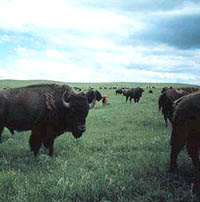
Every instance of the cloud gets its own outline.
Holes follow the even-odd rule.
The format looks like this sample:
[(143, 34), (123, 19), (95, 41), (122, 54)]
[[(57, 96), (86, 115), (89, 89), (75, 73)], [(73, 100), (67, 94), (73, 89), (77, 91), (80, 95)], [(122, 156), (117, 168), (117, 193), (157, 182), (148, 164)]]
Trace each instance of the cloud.
[[(0, 27), (10, 30), (15, 30), (27, 32), (30, 31), (37, 31), (38, 28), (41, 35), (42, 30), (49, 29), (51, 30), (56, 29), (62, 29), (72, 31), (78, 31), (90, 33), (100, 34), (106, 32), (106, 33), (110, 32), (115, 33), (113, 32), (123, 35), (128, 33), (120, 26), (128, 26), (133, 24), (134, 22), (123, 16), (107, 10), (97, 8), (91, 9), (80, 5), (79, 7), (73, 7), (69, 2), (71, 1), (58, 0), (60, 1), (52, 0), (51, 1), (45, 0), (41, 1), (37, 0), (33, 1), (19, 0), (13, 1), (1, 1), (0, 6), (2, 11), (0, 14)], [(140, 24), (135, 23), (133, 26), (137, 29), (139, 28)]]
[[(172, 10), (160, 10), (153, 12), (149, 12), (145, 21), (148, 25), (144, 31), (140, 32), (132, 35), (132, 43), (134, 44), (140, 43), (143, 39), (143, 43), (156, 45), (161, 43), (181, 49), (200, 49), (200, 44), (199, 35), (200, 27), (197, 25), (200, 20), (200, 3), (194, 3), (185, 1), (181, 7), (177, 6)], [(143, 18), (144, 21), (144, 17)]]
[(145, 0), (137, 1), (107, 0), (109, 1), (91, 0), (76, 0), (70, 1), (62, 0), (38, 1), (14, 0), (10, 1), (2, 0), (0, 4), (1, 11), (0, 16), (0, 54), (1, 58), (0, 67), (1, 78), (30, 79), (47, 79), (67, 81), (88, 82), (128, 81), (153, 82), (169, 82), (198, 83), (199, 71), (199, 39), (198, 34), (200, 30), (198, 24), (200, 16), (200, 4), (194, 0), (161, 1)]

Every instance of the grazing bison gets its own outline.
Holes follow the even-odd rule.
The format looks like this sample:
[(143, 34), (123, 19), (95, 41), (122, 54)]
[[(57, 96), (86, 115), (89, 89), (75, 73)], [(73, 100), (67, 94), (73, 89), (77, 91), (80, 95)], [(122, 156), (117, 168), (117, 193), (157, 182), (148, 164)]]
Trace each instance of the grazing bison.
[(177, 168), (176, 162), (178, 156), (180, 152), (183, 148), (186, 145), (188, 153), (190, 156), (192, 160), (193, 164), (197, 171), (198, 175), (199, 178), (200, 176), (200, 163), (198, 155), (198, 153), (200, 146), (200, 93), (194, 93), (189, 95), (188, 95), (181, 98), (175, 104), (175, 108), (172, 121), (171, 145), (170, 162), (169, 172), (174, 172)]
[(91, 103), (94, 98), (95, 96), (96, 98), (96, 100), (99, 101), (102, 99), (102, 96), (100, 92), (96, 90), (90, 89), (86, 94), (87, 99), (88, 97), (88, 102)]
[(115, 90), (116, 95), (121, 94), (123, 93), (123, 89), (119, 88), (121, 89), (116, 89), (116, 92)]
[(85, 125), (85, 121), (89, 111), (89, 109), (93, 107), (95, 103), (95, 97), (89, 105), (88, 100), (82, 93), (78, 94), (74, 93), (71, 88), (67, 85), (47, 84), (39, 84), (18, 88), (12, 88), (0, 91), (0, 139), (4, 127), (6, 127), (12, 131), (26, 131), (31, 130), (31, 135), (29, 141), (31, 151), (33, 151), (35, 156), (37, 155), (42, 144), (49, 149), (49, 155), (52, 156), (53, 154), (53, 146), (55, 138), (60, 135), (67, 131), (71, 131), (75, 138), (80, 138), (82, 134), (86, 129)]
[(126, 103), (129, 98), (130, 104), (132, 99), (134, 99), (135, 103), (138, 102), (139, 102), (140, 99), (142, 95), (142, 94), (144, 91), (145, 90), (139, 87), (135, 88), (132, 88), (128, 90), (123, 92), (123, 94), (126, 98)]

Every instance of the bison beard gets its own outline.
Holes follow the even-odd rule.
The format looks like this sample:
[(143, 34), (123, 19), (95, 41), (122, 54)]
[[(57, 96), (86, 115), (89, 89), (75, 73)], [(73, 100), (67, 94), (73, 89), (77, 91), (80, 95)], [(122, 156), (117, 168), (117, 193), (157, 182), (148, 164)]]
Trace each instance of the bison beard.
[(88, 99), (85, 95), (81, 94), (77, 94), (72, 91), (70, 87), (66, 85), (48, 84), (40, 84), (19, 88), (13, 88), (0, 91), (0, 141), (1, 139), (1, 135), (5, 126), (12, 132), (17, 131), (26, 131), (31, 130), (31, 135), (29, 141), (30, 147), (36, 156), (37, 155), (42, 144), (49, 149), (49, 155), (52, 156), (53, 154), (53, 146), (55, 138), (60, 135), (67, 131), (72, 133), (75, 138), (80, 138), (85, 130), (85, 121), (88, 114), (90, 108), (94, 107), (95, 103), (96, 97), (88, 104)]

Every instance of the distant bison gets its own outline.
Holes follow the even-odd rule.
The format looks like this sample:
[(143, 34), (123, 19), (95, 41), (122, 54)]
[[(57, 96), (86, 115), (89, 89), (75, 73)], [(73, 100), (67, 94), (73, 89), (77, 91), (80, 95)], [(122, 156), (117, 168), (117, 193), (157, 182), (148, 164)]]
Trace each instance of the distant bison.
[(123, 92), (123, 94), (126, 98), (126, 103), (129, 98), (130, 104), (132, 99), (134, 99), (135, 103), (138, 102), (139, 102), (140, 99), (142, 95), (142, 94), (144, 91), (145, 90), (139, 87), (135, 88), (132, 88), (128, 90)]
[(2, 90), (0, 92), (0, 139), (4, 127), (6, 127), (12, 131), (26, 131), (31, 130), (31, 135), (29, 141), (30, 147), (36, 156), (37, 155), (42, 144), (49, 149), (49, 155), (53, 155), (53, 146), (55, 138), (60, 135), (67, 131), (71, 131), (75, 138), (80, 138), (85, 130), (86, 130), (85, 123), (87, 115), (88, 115), (89, 109), (93, 107), (95, 103), (95, 97), (89, 105), (88, 98), (81, 93), (79, 94), (74, 93), (71, 88), (67, 85), (47, 84), (39, 84), (18, 88), (13, 88)]
[(193, 87), (180, 87), (182, 88), (177, 88), (177, 90), (183, 90), (184, 91), (186, 95), (197, 91), (199, 90), (199, 88)]
[(96, 100), (99, 101), (103, 98), (102, 97), (101, 93), (97, 90), (89, 89), (91, 90), (87, 91), (86, 96), (87, 97), (89, 102), (93, 102), (91, 101), (95, 98), (93, 97), (96, 97)]
[(173, 87), (171, 86), (169, 87), (163, 87), (161, 91), (161, 93), (163, 93), (167, 91), (169, 89), (173, 89)]
[(110, 98), (107, 96), (102, 96), (102, 105), (104, 106), (110, 104), (108, 100)]
[(116, 89), (115, 91), (116, 95), (121, 94), (123, 93), (123, 89), (119, 88), (121, 89)]
[(177, 167), (176, 163), (178, 155), (185, 145), (187, 146), (187, 150), (189, 154), (192, 159), (193, 164), (196, 169), (198, 173), (198, 177), (200, 177), (200, 163), (198, 153), (200, 146), (200, 93), (195, 93), (188, 95), (181, 98), (175, 103), (175, 109), (172, 121), (171, 145), (170, 163), (169, 172), (173, 172), (175, 171)]

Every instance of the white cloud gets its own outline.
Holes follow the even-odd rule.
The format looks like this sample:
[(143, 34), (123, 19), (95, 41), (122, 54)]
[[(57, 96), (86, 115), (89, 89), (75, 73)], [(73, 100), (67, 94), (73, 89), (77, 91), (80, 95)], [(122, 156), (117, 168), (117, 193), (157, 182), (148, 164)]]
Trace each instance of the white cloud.
[(114, 12), (96, 8), (98, 9), (93, 10), (83, 6), (73, 7), (69, 2), (71, 1), (59, 0), (36, 0), (32, 1), (22, 0), (7, 1), (3, 0), (4, 1), (0, 1), (0, 6), (1, 10), (0, 15), (0, 27), (10, 29), (15, 29), (23, 31), (32, 31), (37, 28), (48, 29), (73, 29), (99, 34), (103, 33), (108, 32), (114, 33), (115, 32), (119, 35), (126, 35), (129, 33), (127, 29), (129, 25), (133, 26), (134, 30), (139, 30), (143, 28), (143, 25), (136, 21), (135, 22), (129, 19), (128, 17), (114, 13)]
[[(67, 50), (47, 49), (38, 51), (36, 50), (20, 47), (15, 49), (16, 55), (20, 56), (9, 64), (1, 64), (8, 70), (1, 70), (1, 78), (20, 79), (39, 79), (58, 80), (72, 82), (98, 82), (121, 81), (154, 82), (161, 82), (170, 80), (171, 82), (175, 82), (181, 80), (186, 83), (197, 83), (198, 79), (192, 72), (188, 73), (180, 72), (178, 73), (176, 68), (185, 66), (192, 67), (192, 69), (198, 68), (198, 52), (192, 51), (186, 51), (177, 53), (176, 50), (166, 46), (149, 47), (137, 46), (133, 47), (129, 45), (126, 46), (122, 45), (117, 45), (111, 42), (107, 44), (102, 42), (101, 47), (98, 51), (92, 46), (84, 51), (84, 47), (89, 45), (82, 43), (80, 50), (76, 49), (71, 52)], [(162, 53), (168, 51), (168, 55), (163, 54), (159, 55), (154, 54), (154, 52)], [(196, 52), (196, 59), (189, 59)], [(90, 41), (94, 42), (95, 40)]]
[(140, 82), (166, 82), (170, 79), (172, 83), (181, 80), (186, 83), (197, 83), (199, 78), (189, 73), (165, 73), (157, 72), (152, 70), (148, 70), (128, 69), (123, 66), (118, 65), (115, 66), (105, 65), (95, 69), (92, 65), (92, 63), (85, 66), (85, 64), (80, 65), (72, 63), (70, 60), (61, 61), (57, 60), (41, 60), (23, 59), (19, 59), (13, 62), (16, 65), (10, 64), (5, 70), (0, 70), (1, 78), (18, 79), (40, 79), (57, 80), (71, 82), (109, 82), (113, 81)]
[[(121, 12), (111, 9), (109, 10), (96, 7), (87, 7), (80, 3), (75, 7), (70, 1), (62, 0), (36, 0), (32, 1), (22, 0), (14, 0), (10, 1), (2, 0), (0, 3), (0, 28), (6, 32), (11, 31), (11, 36), (4, 34), (0, 39), (0, 43), (4, 43), (13, 40), (12, 36), (16, 31), (22, 35), (27, 33), (34, 37), (30, 47), (28, 39), (26, 43), (21, 39), (13, 45), (12, 49), (7, 55), (9, 62), (3, 60), (1, 66), (5, 68), (0, 70), (1, 78), (24, 79), (42, 79), (83, 82), (131, 81), (152, 82), (170, 81), (175, 82), (180, 80), (192, 83), (197, 83), (197, 79), (195, 73), (176, 73), (176, 68), (188, 67), (188, 72), (190, 67), (194, 70), (199, 67), (199, 55), (198, 51), (186, 50), (179, 51), (170, 47), (159, 44), (152, 46), (148, 45), (144, 45), (143, 41), (137, 45), (132, 45), (130, 38), (134, 38), (135, 34), (141, 32), (150, 25), (146, 24), (151, 20), (143, 20), (149, 17), (148, 13), (139, 14), (136, 10), (134, 14), (130, 12)], [(194, 6), (194, 4), (189, 4), (188, 8), (185, 6), (181, 8), (169, 11), (159, 11), (153, 12), (154, 17), (170, 15), (185, 15), (199, 12), (199, 8)], [(36, 43), (40, 43), (40, 40), (45, 43), (36, 47)], [(10, 59), (11, 52), (14, 56)], [(16, 35), (15, 41), (19, 40)]]

